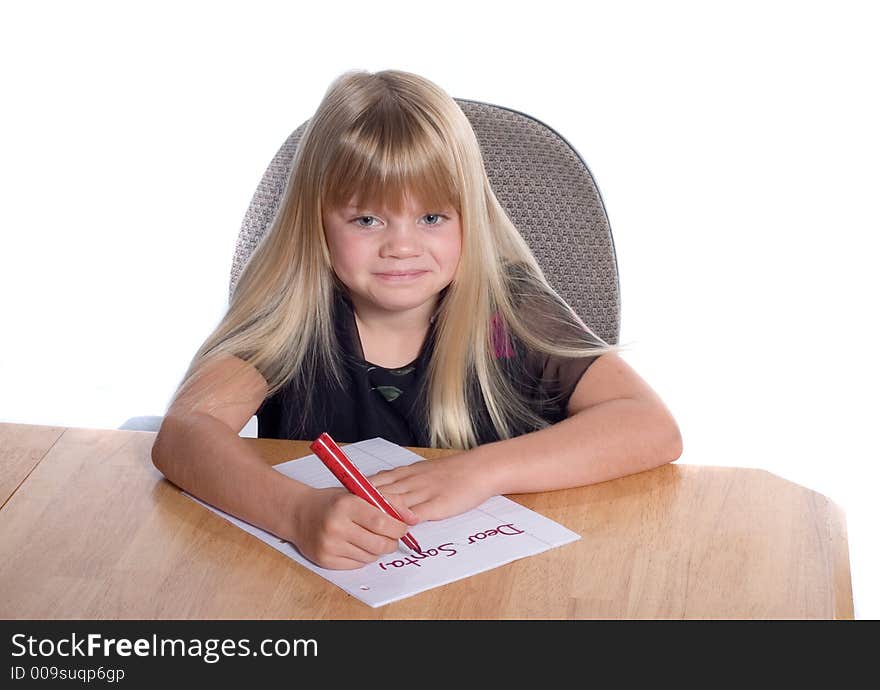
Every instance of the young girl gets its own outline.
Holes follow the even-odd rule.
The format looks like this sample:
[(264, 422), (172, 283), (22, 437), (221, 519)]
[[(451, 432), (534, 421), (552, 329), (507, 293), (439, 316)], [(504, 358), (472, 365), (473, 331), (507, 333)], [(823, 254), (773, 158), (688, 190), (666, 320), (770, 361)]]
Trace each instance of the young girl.
[[(241, 273), (224, 318), (196, 354), (164, 417), (152, 454), (155, 465), (172, 482), (217, 507), (290, 542), (320, 567), (357, 568), (393, 551), (409, 525), (459, 514), (498, 494), (547, 491), (608, 480), (675, 460), (682, 451), (677, 423), (652, 389), (604, 342), (588, 328), (550, 286), (530, 250), (492, 193), (473, 128), (454, 100), (429, 80), (402, 71), (349, 72), (334, 80), (299, 141), (288, 184), (272, 224)], [(285, 477), (263, 462), (238, 433), (255, 413), (260, 436), (314, 440), (323, 430), (342, 443), (380, 436), (401, 445), (458, 449), (456, 454), (375, 475), (372, 479), (408, 523), (396, 521), (342, 488), (315, 489)]]

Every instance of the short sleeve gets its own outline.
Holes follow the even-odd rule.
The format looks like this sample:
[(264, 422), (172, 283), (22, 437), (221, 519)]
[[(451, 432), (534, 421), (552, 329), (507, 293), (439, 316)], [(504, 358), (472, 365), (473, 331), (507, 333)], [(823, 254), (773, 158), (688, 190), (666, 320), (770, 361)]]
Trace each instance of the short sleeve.
[[(564, 357), (523, 347), (526, 376), (536, 384), (537, 394), (544, 398), (546, 416), (552, 423), (566, 418), (568, 402), (584, 373), (600, 355), (577, 357)], [(571, 308), (560, 298), (552, 294), (537, 291), (533, 294), (520, 292), (517, 299), (519, 313), (534, 332), (553, 343), (571, 347), (596, 348), (606, 346), (604, 342), (587, 328)]]
[(255, 413), (258, 421), (258, 436), (261, 438), (281, 438), (280, 433), (282, 407), (280, 398), (283, 391), (280, 391), (274, 395), (266, 398)]
[(538, 382), (538, 389), (544, 394), (549, 420), (554, 423), (567, 417), (568, 401), (584, 374), (597, 359), (598, 355), (586, 357), (565, 357), (539, 352), (528, 351), (526, 355), (525, 366), (530, 378)]
[(548, 395), (552, 402), (551, 408), (555, 410), (558, 421), (566, 417), (568, 403), (582, 376), (599, 356), (591, 356), (580, 358), (564, 358), (553, 355), (531, 353), (532, 362), (530, 368), (536, 375), (541, 377)]

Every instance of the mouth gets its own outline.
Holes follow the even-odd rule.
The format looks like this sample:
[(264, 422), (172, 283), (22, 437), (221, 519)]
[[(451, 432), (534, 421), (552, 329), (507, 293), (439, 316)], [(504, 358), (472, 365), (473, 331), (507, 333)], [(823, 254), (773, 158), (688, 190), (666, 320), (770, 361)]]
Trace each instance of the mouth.
[(376, 273), (375, 275), (384, 280), (394, 281), (409, 280), (417, 278), (427, 273), (429, 271), (419, 270), (413, 270), (409, 271), (394, 271), (382, 273)]

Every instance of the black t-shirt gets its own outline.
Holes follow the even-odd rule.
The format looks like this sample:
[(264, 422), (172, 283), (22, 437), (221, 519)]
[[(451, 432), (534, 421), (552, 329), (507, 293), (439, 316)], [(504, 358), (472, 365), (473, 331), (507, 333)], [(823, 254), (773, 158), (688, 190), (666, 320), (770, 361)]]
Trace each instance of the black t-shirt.
[[(309, 393), (314, 412), (305, 419), (299, 386), (293, 380), (264, 401), (257, 413), (259, 438), (311, 440), (325, 431), (338, 442), (354, 442), (379, 436), (402, 446), (430, 447), (426, 410), (426, 369), (434, 348), (435, 330), (433, 322), (417, 358), (403, 367), (391, 369), (365, 362), (350, 297), (337, 289), (334, 302), (334, 328), (344, 362), (345, 384), (343, 389), (327, 378), (319, 376), (309, 386)], [(532, 410), (551, 424), (565, 418), (567, 403), (582, 374), (597, 357), (563, 358), (527, 351), (518, 340), (495, 327), (495, 353), (514, 388), (519, 391)], [(474, 391), (477, 440), (480, 445), (500, 439), (477, 386)], [(515, 430), (514, 437), (534, 429), (523, 428)]]

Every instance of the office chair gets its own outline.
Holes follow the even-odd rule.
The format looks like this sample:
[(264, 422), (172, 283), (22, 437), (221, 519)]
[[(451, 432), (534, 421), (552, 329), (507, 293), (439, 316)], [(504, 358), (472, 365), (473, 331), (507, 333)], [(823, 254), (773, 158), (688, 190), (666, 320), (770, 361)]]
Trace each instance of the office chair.
[[(533, 252), (548, 281), (590, 328), (608, 343), (618, 343), (620, 324), (620, 295), (617, 262), (611, 229), (599, 190), (587, 165), (570, 144), (550, 127), (528, 115), (505, 107), (464, 99), (455, 99), (471, 123), (480, 145), (488, 177), (498, 200)], [(234, 253), (229, 290), (230, 298), (241, 271), (274, 217), (289, 177), (296, 148), (308, 122), (293, 131), (271, 161), (260, 182), (244, 217)], [(156, 431), (161, 423), (161, 417), (140, 417), (128, 420), (121, 428)], [(243, 436), (256, 436), (255, 416), (241, 432)]]

